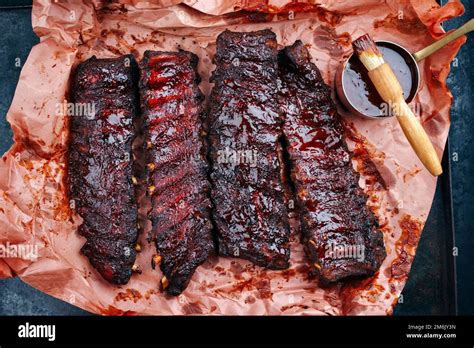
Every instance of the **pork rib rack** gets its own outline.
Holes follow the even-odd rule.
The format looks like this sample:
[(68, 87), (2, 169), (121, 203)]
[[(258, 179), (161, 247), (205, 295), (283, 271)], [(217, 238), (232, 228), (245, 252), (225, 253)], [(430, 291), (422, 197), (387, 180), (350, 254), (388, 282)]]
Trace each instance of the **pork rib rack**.
[(136, 72), (137, 66), (132, 54), (112, 59), (97, 59), (93, 57), (83, 62), (77, 67), (72, 87), (72, 100), (74, 104), (75, 113), (70, 122), (70, 140), (68, 164), (68, 178), (70, 198), (84, 222), (79, 228), (79, 233), (87, 239), (82, 251), (89, 259), (91, 263), (107, 281), (117, 284), (124, 284), (129, 281), (136, 255), (134, 248), (136, 244), (138, 234), (137, 221), (137, 207), (134, 187), (132, 181), (132, 144), (135, 134), (133, 121), (136, 116), (137, 102), (135, 90), (137, 76)]
[(210, 97), (209, 131), (210, 147), (212, 198), (214, 204), (213, 215), (217, 231), (219, 253), (224, 256), (237, 257), (249, 260), (261, 266), (273, 269), (283, 269), (288, 267), (289, 253), (289, 227), (281, 175), (281, 153), (282, 121), (279, 114), (277, 88), (278, 88), (277, 47), (275, 34), (269, 30), (244, 33), (225, 31), (217, 37), (217, 50), (214, 60), (216, 68), (211, 79), (215, 84)]
[(149, 216), (152, 222), (152, 237), (155, 242), (161, 269), (164, 274), (161, 282), (162, 288), (172, 295), (178, 295), (186, 288), (196, 268), (206, 260), (213, 250), (212, 227), (210, 220), (210, 210), (211, 204), (209, 196), (210, 185), (207, 177), (206, 148), (204, 139), (203, 116), (203, 103), (204, 97), (198, 86), (200, 78), (197, 72), (198, 57), (187, 51), (173, 52), (161, 52), (147, 51), (140, 63), (140, 80), (139, 84), (148, 160), (148, 193), (151, 198), (152, 207)]
[(354, 276), (370, 275), (377, 271), (386, 255), (382, 236), (376, 219), (366, 205), (367, 197), (359, 186), (359, 175), (352, 169), (351, 156), (343, 137), (344, 131), (342, 123), (330, 96), (330, 89), (324, 82), (318, 69), (311, 61), (309, 53), (301, 42), (297, 41), (294, 45), (285, 48), (280, 54), (280, 69), (283, 86), (281, 102), (282, 112), (285, 116), (284, 129), (291, 166), (291, 177), (296, 189), (296, 196), (300, 211), (301, 221), (305, 242), (316, 271), (323, 280), (331, 282)]

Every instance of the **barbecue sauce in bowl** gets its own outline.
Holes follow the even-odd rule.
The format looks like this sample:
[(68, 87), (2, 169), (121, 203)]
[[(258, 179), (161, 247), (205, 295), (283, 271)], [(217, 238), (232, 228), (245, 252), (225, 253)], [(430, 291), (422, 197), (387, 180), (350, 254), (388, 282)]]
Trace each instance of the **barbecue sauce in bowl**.
[[(371, 117), (384, 117), (391, 116), (388, 105), (382, 100), (369, 77), (367, 70), (359, 59), (357, 55), (353, 54), (348, 61), (344, 68), (342, 76), (342, 82), (346, 98), (353, 108), (363, 115)], [(406, 102), (409, 103), (415, 96), (418, 88), (419, 78), (416, 63), (410, 53), (402, 48), (389, 42), (382, 41), (376, 43), (386, 62), (390, 65), (401, 85)]]

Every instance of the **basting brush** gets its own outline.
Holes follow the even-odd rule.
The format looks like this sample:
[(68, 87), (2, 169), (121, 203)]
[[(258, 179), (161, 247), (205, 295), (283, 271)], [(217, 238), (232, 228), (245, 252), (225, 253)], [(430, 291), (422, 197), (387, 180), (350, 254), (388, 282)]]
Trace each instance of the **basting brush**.
[(354, 41), (352, 45), (355, 52), (368, 71), (369, 76), (381, 98), (390, 106), (391, 111), (396, 117), (403, 131), (411, 146), (423, 164), (433, 176), (437, 176), (442, 173), (442, 169), (439, 158), (429, 138), (424, 129), (407, 104), (404, 97), (402, 88), (390, 65), (385, 62), (375, 43), (369, 35), (365, 34)]

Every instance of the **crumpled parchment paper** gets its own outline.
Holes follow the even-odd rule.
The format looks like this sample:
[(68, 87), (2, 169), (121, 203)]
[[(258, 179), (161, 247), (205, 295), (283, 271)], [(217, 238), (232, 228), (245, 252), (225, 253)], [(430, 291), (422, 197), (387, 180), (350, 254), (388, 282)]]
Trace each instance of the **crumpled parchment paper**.
[[(187, 290), (178, 297), (168, 297), (158, 291), (160, 271), (151, 269), (150, 261), (155, 246), (146, 242), (146, 232), (140, 236), (143, 250), (136, 259), (144, 273), (134, 275), (126, 286), (113, 286), (103, 280), (79, 251), (85, 240), (76, 233), (82, 220), (70, 210), (64, 182), (69, 119), (58, 111), (58, 106), (67, 96), (70, 75), (75, 65), (94, 54), (100, 57), (109, 57), (132, 52), (139, 60), (146, 49), (173, 50), (180, 48), (192, 51), (200, 57), (199, 72), (203, 79), (201, 87), (207, 96), (211, 88), (208, 79), (214, 67), (212, 63), (217, 35), (225, 29), (247, 31), (270, 28), (277, 34), (279, 44), (288, 45), (299, 39), (309, 46), (314, 61), (321, 70), (327, 83), (332, 86), (336, 69), (350, 51), (351, 40), (366, 32), (372, 33), (374, 38), (394, 41), (414, 52), (443, 35), (440, 22), (463, 13), (463, 7), (458, 0), (441, 7), (432, 0), (360, 0), (333, 0), (296, 3), (280, 0), (267, 2), (226, 0), (210, 1), (199, 0), (129, 1), (59, 1), (35, 0), (32, 13), (33, 28), (42, 41), (33, 48), (22, 70), (14, 98), (7, 117), (14, 131), (14, 144), (0, 160), (0, 272), (2, 278), (17, 276), (37, 289), (94, 313), (119, 315), (144, 314), (331, 314), (391, 314), (408, 276), (420, 235), (432, 202), (437, 181), (423, 167), (411, 149), (395, 119), (369, 120), (355, 117), (340, 109), (347, 122), (349, 147), (354, 150), (354, 165), (362, 174), (360, 182), (370, 197), (369, 204), (381, 222), (388, 256), (376, 275), (367, 279), (323, 287), (308, 276), (308, 265), (296, 232), (292, 239), (291, 269), (283, 271), (268, 271), (242, 260), (213, 257), (197, 270)], [(418, 95), (414, 101), (424, 126), (441, 157), (449, 130), (449, 113), (452, 97), (445, 83), (452, 60), (465, 38), (461, 38), (419, 64), (423, 79)]]

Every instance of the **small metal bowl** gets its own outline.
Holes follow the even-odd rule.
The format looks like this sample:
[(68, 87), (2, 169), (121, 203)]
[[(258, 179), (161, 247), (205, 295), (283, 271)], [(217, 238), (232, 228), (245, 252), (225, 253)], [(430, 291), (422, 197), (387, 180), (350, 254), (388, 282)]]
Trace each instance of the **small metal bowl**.
[[(365, 114), (363, 110), (359, 110), (355, 104), (350, 99), (345, 88), (345, 79), (347, 79), (346, 68), (349, 61), (354, 54), (352, 53), (339, 67), (336, 74), (335, 84), (338, 98), (347, 109), (350, 112), (359, 116), (373, 119), (376, 118), (384, 118), (394, 116), (390, 111), (387, 116), (381, 113), (377, 115), (371, 115)], [(411, 102), (417, 94), (421, 80), (421, 76), (417, 62), (411, 52), (396, 43), (389, 41), (381, 40), (376, 42), (377, 46), (387, 47), (393, 50), (403, 57), (407, 65), (410, 69), (412, 77), (412, 83), (409, 95), (406, 98), (407, 103)]]

